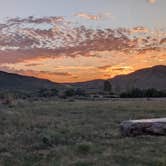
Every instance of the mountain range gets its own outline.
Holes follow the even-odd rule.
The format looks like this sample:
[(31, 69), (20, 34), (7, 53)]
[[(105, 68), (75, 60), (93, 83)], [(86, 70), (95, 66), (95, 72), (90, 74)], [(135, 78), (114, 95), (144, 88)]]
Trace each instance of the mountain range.
[[(158, 90), (166, 90), (166, 66), (162, 65), (158, 65), (160, 66), (154, 66), (152, 67), (139, 70), (136, 71), (126, 75), (120, 75), (113, 78), (109, 79), (108, 80), (112, 86), (112, 91), (116, 93), (118, 93), (126, 91), (134, 88), (145, 89), (154, 88)], [(81, 82), (77, 83), (73, 83), (72, 85), (90, 92), (101, 92), (104, 88), (104, 81), (106, 80), (91, 80), (93, 81)]]
[[(79, 88), (83, 89), (87, 92), (91, 93), (95, 92), (99, 92), (103, 91), (104, 87), (104, 81), (106, 80), (95, 80), (83, 82), (73, 83), (55, 83), (48, 80), (31, 77), (0, 71), (0, 90), (25, 90), (32, 91), (43, 88), (55, 88), (59, 90), (62, 90), (66, 88)], [(133, 88), (138, 88), (143, 89), (154, 88), (158, 90), (166, 90), (166, 66), (162, 65), (158, 66), (156, 66), (149, 68), (142, 69), (126, 75), (120, 75), (113, 78), (109, 79), (108, 80), (112, 86), (112, 91), (118, 93), (129, 90)]]

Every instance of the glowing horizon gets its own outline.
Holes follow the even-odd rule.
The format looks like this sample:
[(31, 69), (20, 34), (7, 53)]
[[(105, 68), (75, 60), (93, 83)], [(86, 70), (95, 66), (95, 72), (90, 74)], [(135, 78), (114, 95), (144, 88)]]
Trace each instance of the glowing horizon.
[(24, 4), (19, 0), (14, 0), (13, 10), (6, 12), (9, 5), (13, 5), (6, 0), (0, 8), (2, 11), (0, 18), (0, 70), (10, 72), (47, 79), (56, 82), (79, 82), (97, 79), (107, 79), (118, 75), (131, 73), (137, 70), (158, 65), (166, 65), (166, 24), (165, 19), (166, 13), (165, 9), (166, 5), (166, 1), (162, 0), (134, 0), (126, 0), (125, 2), (121, 0), (106, 0), (104, 3), (100, 0), (73, 0), (67, 5), (64, 0), (60, 2), (49, 0), (50, 3), (46, 6), (45, 2), (41, 3), (38, 0), (34, 2), (31, 0)]

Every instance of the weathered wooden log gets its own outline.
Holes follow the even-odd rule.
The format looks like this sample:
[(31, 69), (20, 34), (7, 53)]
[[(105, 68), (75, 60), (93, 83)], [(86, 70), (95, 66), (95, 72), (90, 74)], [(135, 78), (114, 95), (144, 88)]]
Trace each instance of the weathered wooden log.
[(159, 136), (166, 135), (166, 118), (160, 118), (156, 119), (149, 119), (133, 120), (125, 121), (120, 124), (120, 126), (121, 132), (123, 136), (130, 136), (147, 135), (154, 135)]

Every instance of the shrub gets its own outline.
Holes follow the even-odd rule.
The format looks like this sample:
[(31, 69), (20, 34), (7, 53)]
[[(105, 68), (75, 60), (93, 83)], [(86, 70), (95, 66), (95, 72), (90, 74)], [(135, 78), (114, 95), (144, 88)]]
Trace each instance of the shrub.
[(52, 97), (57, 96), (58, 92), (59, 91), (55, 88), (49, 89), (43, 88), (38, 91), (38, 96), (41, 97)]
[(41, 135), (41, 139), (44, 144), (49, 146), (56, 145), (63, 145), (67, 143), (65, 134), (63, 134), (63, 133), (52, 130), (46, 130), (48, 131), (44, 131)]
[(65, 92), (65, 96), (67, 97), (71, 97), (75, 95), (75, 93), (74, 89), (67, 89)]
[(79, 88), (75, 90), (75, 95), (82, 96), (86, 96), (86, 94), (84, 90)]
[(77, 151), (80, 155), (81, 154), (85, 155), (91, 152), (91, 145), (87, 143), (83, 143), (78, 145), (77, 146)]

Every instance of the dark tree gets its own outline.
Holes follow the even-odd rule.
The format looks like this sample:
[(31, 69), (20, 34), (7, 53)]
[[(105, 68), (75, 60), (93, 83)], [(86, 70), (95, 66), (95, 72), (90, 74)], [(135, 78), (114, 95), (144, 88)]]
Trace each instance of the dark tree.
[(84, 90), (79, 88), (75, 90), (75, 95), (81, 96), (85, 96), (86, 94)]
[(107, 92), (111, 92), (112, 91), (112, 87), (111, 83), (107, 80), (105, 81), (104, 82), (104, 91)]
[(49, 93), (48, 95), (48, 90), (45, 88), (41, 88), (38, 92), (38, 96), (41, 97), (48, 97)]
[(49, 89), (43, 88), (38, 91), (38, 96), (41, 97), (52, 97), (57, 95), (58, 91), (56, 88)]
[(65, 92), (65, 96), (67, 97), (71, 97), (75, 95), (75, 93), (74, 89), (67, 89)]
[(50, 88), (51, 94), (52, 96), (56, 96), (58, 94), (58, 90), (56, 88), (52, 88), (51, 90)]
[(146, 92), (146, 97), (159, 97), (160, 95), (159, 96), (160, 92), (155, 89), (151, 88), (153, 89), (147, 89)]

